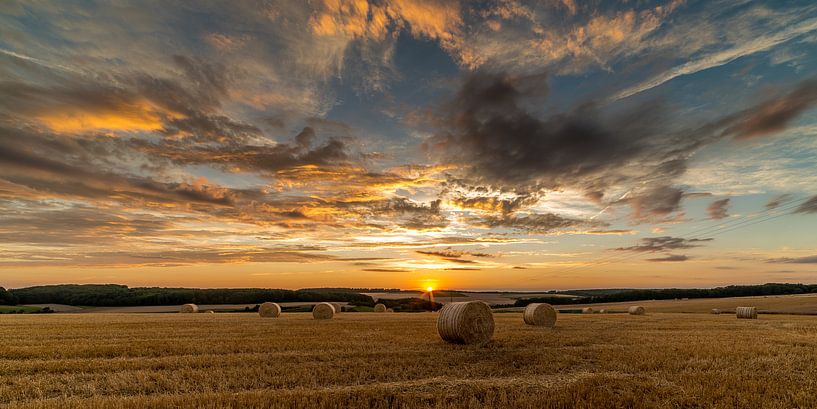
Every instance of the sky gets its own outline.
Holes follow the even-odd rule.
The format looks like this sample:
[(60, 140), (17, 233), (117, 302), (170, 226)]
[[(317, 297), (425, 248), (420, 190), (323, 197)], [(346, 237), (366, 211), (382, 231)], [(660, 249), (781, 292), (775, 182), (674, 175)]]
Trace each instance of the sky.
[(0, 2), (0, 285), (8, 288), (55, 283), (115, 283), (139, 286), (235, 287), (373, 287), (532, 290), (615, 287), (697, 287), (774, 282), (817, 283), (817, 25), (817, 5), (810, 1), (481, 1), (426, 0), (200, 1), (10, 1)]

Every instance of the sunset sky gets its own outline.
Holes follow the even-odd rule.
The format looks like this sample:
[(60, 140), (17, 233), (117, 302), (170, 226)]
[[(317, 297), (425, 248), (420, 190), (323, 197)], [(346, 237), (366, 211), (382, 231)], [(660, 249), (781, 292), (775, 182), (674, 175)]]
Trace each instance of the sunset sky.
[(373, 287), (487, 289), (553, 289), (615, 287), (700, 287), (771, 282), (817, 283), (817, 9), (814, 1), (632, 1), (622, 2), (565, 0), (460, 2), (441, 0), (168, 2), (164, 1), (0, 1), (0, 287), (63, 283), (115, 283), (143, 286), (238, 287)]

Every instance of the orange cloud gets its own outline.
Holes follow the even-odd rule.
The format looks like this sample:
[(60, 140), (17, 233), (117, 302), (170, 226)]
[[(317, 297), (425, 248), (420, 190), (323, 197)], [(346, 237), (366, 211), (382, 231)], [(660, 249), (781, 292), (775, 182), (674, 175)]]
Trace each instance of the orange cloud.
[(44, 125), (56, 132), (78, 132), (94, 130), (129, 131), (152, 131), (163, 128), (162, 116), (156, 107), (146, 101), (135, 101), (124, 105), (109, 108), (92, 110), (82, 107), (60, 106), (58, 110), (53, 110), (42, 113), (36, 116)]
[(393, 23), (398, 29), (406, 25), (415, 36), (441, 40), (445, 42), (451, 42), (462, 23), (458, 3), (432, 0), (394, 0), (381, 4), (371, 4), (365, 0), (324, 0), (322, 10), (311, 18), (309, 24), (313, 33), (322, 36), (336, 36), (340, 35), (352, 38), (384, 39)]

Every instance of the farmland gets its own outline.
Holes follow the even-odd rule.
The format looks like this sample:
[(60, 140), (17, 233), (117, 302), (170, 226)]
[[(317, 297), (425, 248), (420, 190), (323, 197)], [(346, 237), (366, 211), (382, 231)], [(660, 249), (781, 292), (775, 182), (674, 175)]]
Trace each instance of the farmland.
[(436, 313), (399, 314), (345, 313), (327, 321), (315, 321), (303, 313), (283, 314), (279, 319), (261, 319), (255, 314), (82, 314), (8, 315), (0, 317), (0, 407), (28, 408), (257, 407), (548, 407), (757, 407), (780, 408), (817, 406), (817, 354), (817, 317), (805, 316), (763, 315), (757, 320), (737, 320), (731, 315), (653, 313), (636, 317), (623, 314), (560, 315), (554, 329), (525, 326), (519, 313), (495, 314), (496, 332), (493, 341), (483, 348), (446, 344), (438, 338), (435, 327)]

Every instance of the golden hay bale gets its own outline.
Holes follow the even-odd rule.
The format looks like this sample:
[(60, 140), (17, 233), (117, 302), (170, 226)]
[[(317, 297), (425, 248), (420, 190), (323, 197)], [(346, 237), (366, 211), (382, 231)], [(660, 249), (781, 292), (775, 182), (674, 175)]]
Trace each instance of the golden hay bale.
[(628, 312), (631, 315), (644, 315), (646, 312), (645, 308), (641, 306), (633, 306), (629, 307)]
[(269, 302), (265, 302), (260, 305), (258, 313), (262, 317), (267, 317), (276, 318), (280, 316), (281, 312), (281, 307), (277, 303)]
[(583, 315), (584, 314), (593, 314), (594, 311), (593, 308), (589, 307), (585, 307), (581, 309)]
[(550, 304), (544, 303), (531, 303), (525, 309), (523, 315), (523, 319), (526, 324), (530, 325), (552, 327), (554, 326), (557, 319), (557, 312)]
[(334, 305), (329, 303), (324, 302), (315, 305), (312, 312), (313, 318), (319, 320), (328, 319), (332, 319), (336, 311)]
[(210, 314), (214, 314), (216, 313), (212, 310), (208, 310), (206, 311), (205, 312), (205, 313)]
[(446, 304), (441, 310), (437, 322), (437, 328), (440, 336), (445, 342), (456, 343), (483, 345), (490, 341), (493, 335), (495, 327), (491, 309), (487, 303), (480, 301), (470, 301), (466, 302), (455, 302)]
[(606, 309), (600, 309), (598, 312), (601, 314), (605, 314), (607, 312)]
[(330, 303), (334, 308), (336, 313), (340, 313), (343, 312), (343, 303), (333, 302), (334, 303)]
[(381, 303), (377, 303), (374, 307), (374, 312), (387, 312), (387, 308), (385, 305)]
[(736, 317), (740, 319), (757, 319), (757, 312), (756, 307), (736, 307)]
[(181, 306), (180, 312), (183, 313), (197, 313), (199, 310), (197, 305), (195, 304), (185, 304)]
[(395, 312), (396, 311), (392, 308), (389, 308), (385, 311), (391, 313)]
[(721, 314), (721, 310), (717, 308), (715, 308), (711, 310), (711, 314)]

